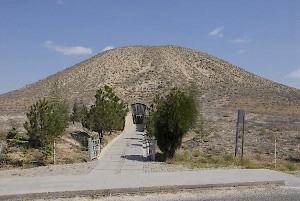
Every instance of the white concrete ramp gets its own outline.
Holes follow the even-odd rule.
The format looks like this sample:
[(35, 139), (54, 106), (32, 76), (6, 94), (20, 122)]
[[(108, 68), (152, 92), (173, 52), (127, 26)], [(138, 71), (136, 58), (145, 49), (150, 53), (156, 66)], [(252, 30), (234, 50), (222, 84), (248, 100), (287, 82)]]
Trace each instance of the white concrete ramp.
[(143, 132), (137, 131), (136, 126), (132, 122), (132, 118), (130, 113), (126, 118), (126, 125), (124, 130), (122, 134), (109, 144), (107, 148), (103, 150), (99, 159), (99, 163), (97, 167), (90, 174), (99, 174), (104, 173), (115, 174), (119, 174), (123, 172), (143, 172), (144, 165), (143, 164), (145, 159), (143, 156), (143, 148), (142, 144), (143, 140)]

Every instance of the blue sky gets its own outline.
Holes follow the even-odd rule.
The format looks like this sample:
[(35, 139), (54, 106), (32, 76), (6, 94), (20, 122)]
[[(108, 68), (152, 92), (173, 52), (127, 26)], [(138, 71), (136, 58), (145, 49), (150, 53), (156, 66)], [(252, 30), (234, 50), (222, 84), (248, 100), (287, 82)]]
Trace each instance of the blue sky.
[(208, 53), (245, 69), (260, 76), (300, 89), (300, 0), (294, 0), (156, 0), (26, 0), (0, 0), (0, 93), (4, 93), (37, 81), (101, 52), (106, 49), (132, 45), (164, 45), (168, 44), (177, 45)]

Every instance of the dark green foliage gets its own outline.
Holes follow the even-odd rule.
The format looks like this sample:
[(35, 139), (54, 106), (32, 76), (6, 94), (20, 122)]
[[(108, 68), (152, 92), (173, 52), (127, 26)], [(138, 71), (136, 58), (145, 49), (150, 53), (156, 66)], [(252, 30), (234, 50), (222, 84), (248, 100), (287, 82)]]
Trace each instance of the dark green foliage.
[(28, 119), (29, 120), (24, 123), (24, 127), (27, 131), (29, 138), (29, 145), (34, 148), (39, 148), (48, 149), (58, 137), (61, 136), (67, 127), (68, 117), (68, 108), (64, 101), (52, 101), (50, 102), (44, 98), (40, 100), (31, 106), (30, 111), (26, 114)]
[(16, 137), (18, 134), (18, 132), (16, 128), (14, 127), (12, 127), (8, 132), (6, 136), (6, 139), (12, 139), (16, 138)]
[(209, 135), (210, 132), (204, 130), (204, 119), (201, 112), (201, 108), (200, 95), (201, 95), (199, 87), (196, 83), (192, 82), (189, 87), (188, 90), (188, 94), (191, 105), (192, 115), (191, 125), (191, 129), (194, 131), (197, 136), (202, 137)]
[(154, 101), (154, 106), (151, 107), (150, 115), (147, 120), (147, 131), (150, 135), (154, 135), (156, 137), (159, 148), (164, 153), (167, 158), (172, 158), (174, 155), (176, 150), (180, 147), (182, 143), (182, 139), (184, 135), (190, 128), (193, 124), (195, 118), (196, 120), (197, 111), (193, 102), (193, 98), (180, 90), (175, 88), (165, 97), (156, 97)]
[(88, 108), (85, 108), (83, 111), (83, 115), (81, 120), (82, 126), (90, 130), (91, 130), (93, 121), (91, 112), (90, 111)]
[(85, 132), (78, 131), (76, 132), (75, 132), (71, 134), (72, 138), (79, 142), (82, 146), (83, 147), (87, 150), (88, 148), (88, 138), (90, 138), (89, 134)]
[(75, 122), (81, 122), (83, 117), (86, 110), (86, 106), (81, 102), (79, 104), (76, 100), (73, 105), (72, 112), (70, 116), (70, 120), (74, 123)]
[(22, 145), (26, 143), (27, 142), (26, 140), (26, 136), (23, 134), (18, 132), (18, 130), (14, 127), (12, 127), (8, 132), (6, 136), (6, 139), (9, 145), (9, 146)]
[(85, 110), (84, 115), (82, 121), (83, 126), (91, 130), (99, 133), (100, 136), (104, 132), (108, 132), (114, 130), (123, 130), (125, 125), (125, 119), (127, 112), (127, 105), (116, 95), (111, 87), (105, 85), (104, 89), (100, 89), (97, 91), (95, 96), (96, 100), (95, 104), (91, 106), (90, 110)]

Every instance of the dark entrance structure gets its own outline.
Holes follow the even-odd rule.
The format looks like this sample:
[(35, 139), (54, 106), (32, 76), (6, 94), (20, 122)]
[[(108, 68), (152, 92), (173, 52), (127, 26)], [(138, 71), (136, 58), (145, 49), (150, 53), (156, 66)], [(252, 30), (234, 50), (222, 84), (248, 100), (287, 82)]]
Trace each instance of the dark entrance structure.
[(131, 104), (132, 115), (133, 119), (133, 123), (136, 124), (143, 124), (144, 119), (146, 110), (146, 105), (141, 103), (133, 103), (135, 104)]

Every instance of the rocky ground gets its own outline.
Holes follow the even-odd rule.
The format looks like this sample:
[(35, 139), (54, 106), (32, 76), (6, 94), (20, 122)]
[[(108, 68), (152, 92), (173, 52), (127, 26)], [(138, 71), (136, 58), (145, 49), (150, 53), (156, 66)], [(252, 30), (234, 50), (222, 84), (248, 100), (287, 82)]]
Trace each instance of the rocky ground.
[(53, 201), (88, 201), (92, 200), (95, 201), (99, 200), (104, 201), (144, 201), (157, 200), (180, 201), (205, 201), (210, 200), (225, 201), (229, 200), (234, 201), (244, 200), (253, 201), (262, 201), (266, 200), (279, 201), (283, 200), (288, 201), (292, 201), (297, 200), (300, 193), (300, 188), (292, 188), (281, 186), (261, 186), (259, 187), (240, 187), (228, 188), (206, 189), (186, 190), (174, 192), (169, 192), (167, 193), (161, 192), (145, 194), (131, 194), (115, 196), (96, 197), (98, 196), (90, 197), (83, 197), (67, 198), (53, 199)]
[[(4, 170), (0, 171), (0, 178), (23, 177), (47, 176), (62, 175), (83, 175), (87, 174), (93, 170), (99, 162), (96, 159), (95, 161), (89, 162), (71, 164), (57, 165), (44, 166), (27, 169), (18, 169)], [(183, 165), (176, 165), (168, 164), (161, 162), (144, 162), (144, 172), (169, 172), (180, 171), (193, 170)], [(300, 177), (300, 171), (296, 171), (298, 172), (293, 172), (293, 175)], [(227, 169), (226, 167), (221, 169)]]
[[(245, 156), (259, 158), (263, 158), (267, 160), (274, 160), (275, 154), (275, 140), (276, 138), (277, 159), (280, 159), (297, 164), (300, 164), (300, 117), (294, 117), (282, 115), (271, 115), (255, 113), (251, 113), (246, 110), (245, 121), (244, 127), (245, 131), (244, 152)], [(224, 110), (214, 110), (204, 107), (202, 112), (205, 120), (205, 132), (208, 134), (202, 137), (191, 135), (184, 139), (185, 143), (182, 145), (187, 149), (191, 140), (193, 141), (195, 149), (199, 149), (203, 153), (213, 156), (233, 156), (235, 147), (236, 124), (237, 120), (237, 110), (236, 113)], [(238, 154), (241, 154), (242, 133), (241, 130), (242, 126), (240, 125), (238, 144)]]
[[(2, 178), (19, 177), (25, 176), (26, 177), (43, 176), (66, 175), (84, 175), (89, 173), (94, 168), (95, 168), (98, 163), (97, 159), (94, 161), (90, 162), (70, 164), (60, 165), (54, 165), (44, 166), (27, 169), (18, 169), (4, 170), (0, 171), (0, 179)], [(179, 166), (170, 164), (166, 164), (161, 162), (145, 162), (144, 165), (144, 171), (147, 172), (161, 172), (180, 171), (189, 170), (189, 168), (184, 166)]]
[(56, 165), (42, 166), (33, 168), (25, 169), (16, 169), (4, 170), (0, 171), (0, 178), (22, 177), (48, 176), (61, 175), (83, 175), (87, 174), (98, 164), (96, 160), (91, 162), (77, 163), (72, 164)]

